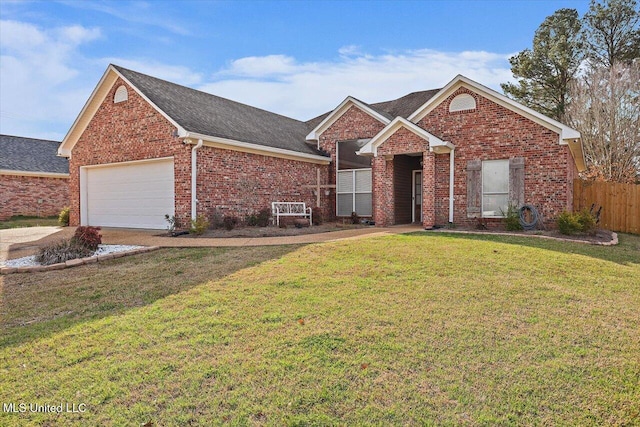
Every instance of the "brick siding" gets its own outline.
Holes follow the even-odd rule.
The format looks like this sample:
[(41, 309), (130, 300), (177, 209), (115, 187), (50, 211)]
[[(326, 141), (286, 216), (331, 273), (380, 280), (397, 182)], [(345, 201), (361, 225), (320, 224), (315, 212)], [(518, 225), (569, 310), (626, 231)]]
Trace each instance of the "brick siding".
[[(468, 160), (492, 160), (525, 157), (525, 203), (532, 204), (538, 208), (546, 221), (546, 225), (552, 225), (552, 220), (562, 211), (571, 207), (572, 193), (572, 178), (575, 167), (568, 146), (559, 144), (557, 134), (530, 120), (479, 95), (462, 87), (440, 104), (417, 124), (444, 141), (449, 141), (455, 145), (454, 223), (468, 226), (477, 224), (477, 220), (466, 218), (466, 165)], [(448, 218), (448, 190), (449, 186), (448, 167), (449, 155), (436, 155), (436, 222), (443, 225)], [(468, 93), (476, 98), (477, 108), (471, 111), (449, 112), (449, 104), (454, 97), (461, 93)], [(490, 224), (500, 223), (500, 220), (489, 220)]]
[(63, 208), (69, 205), (69, 179), (10, 175), (0, 175), (0, 193), (2, 200), (0, 204), (0, 220), (5, 220), (15, 215), (36, 216), (42, 217), (58, 215)]
[[(211, 217), (214, 212), (221, 216), (228, 215), (235, 216), (242, 220), (264, 208), (271, 208), (271, 202), (282, 201), (305, 202), (308, 207), (316, 207), (316, 196), (312, 193), (313, 189), (304, 186), (316, 185), (317, 169), (321, 169), (321, 183), (327, 182), (327, 166), (305, 162), (209, 147), (205, 146), (198, 150), (198, 186), (197, 190), (198, 204), (198, 213)], [(321, 205), (327, 198), (321, 190)]]
[[(175, 127), (122, 80), (118, 79), (81, 136), (73, 149), (70, 161), (70, 192), (72, 196), (70, 202), (70, 225), (77, 226), (80, 222), (80, 196), (79, 167), (83, 166), (167, 157), (174, 157), (175, 195), (175, 216), (181, 222), (188, 223), (191, 213), (191, 147), (183, 144), (181, 140), (174, 136)], [(113, 104), (114, 91), (121, 85), (126, 85), (128, 92), (128, 101)]]

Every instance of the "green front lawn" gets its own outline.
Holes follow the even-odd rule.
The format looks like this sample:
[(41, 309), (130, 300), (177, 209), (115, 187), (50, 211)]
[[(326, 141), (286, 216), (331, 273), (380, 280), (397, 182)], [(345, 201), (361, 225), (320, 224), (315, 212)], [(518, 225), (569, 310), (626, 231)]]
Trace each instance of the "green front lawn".
[(59, 226), (58, 216), (44, 217), (22, 216), (14, 216), (7, 220), (0, 221), (0, 229), (19, 228), (27, 227), (44, 226)]
[(418, 233), (405, 235), (293, 247), (218, 249), (171, 249), (67, 270), (4, 277), (0, 337), (0, 402), (87, 405), (83, 413), (0, 413), (0, 425), (198, 425), (640, 425), (640, 236), (621, 235), (619, 247), (607, 248), (527, 238)]

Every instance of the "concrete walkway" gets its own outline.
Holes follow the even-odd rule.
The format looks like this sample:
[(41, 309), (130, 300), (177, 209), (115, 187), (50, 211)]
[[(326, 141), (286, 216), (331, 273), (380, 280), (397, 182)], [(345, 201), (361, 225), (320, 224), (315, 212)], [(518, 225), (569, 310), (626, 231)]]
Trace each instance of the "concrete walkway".
[[(115, 244), (168, 247), (229, 247), (304, 244), (357, 239), (413, 232), (422, 230), (421, 226), (411, 225), (382, 228), (383, 227), (372, 227), (292, 236), (266, 237), (216, 238), (170, 237), (160, 235), (166, 230), (151, 230), (103, 228), (101, 232), (103, 244)], [(13, 259), (35, 254), (40, 246), (55, 241), (72, 237), (75, 227), (31, 227), (18, 229), (0, 230), (0, 260)]]

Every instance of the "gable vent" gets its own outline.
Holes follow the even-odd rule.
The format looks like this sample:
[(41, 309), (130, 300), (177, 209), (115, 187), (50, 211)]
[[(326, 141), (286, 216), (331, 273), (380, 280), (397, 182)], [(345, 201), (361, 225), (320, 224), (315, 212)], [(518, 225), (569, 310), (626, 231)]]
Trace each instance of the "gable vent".
[(128, 100), (128, 93), (126, 88), (123, 84), (116, 89), (113, 102), (118, 103), (123, 102)]
[(469, 110), (476, 110), (476, 101), (474, 97), (468, 94), (460, 94), (454, 97), (449, 106), (449, 112), (453, 112)]

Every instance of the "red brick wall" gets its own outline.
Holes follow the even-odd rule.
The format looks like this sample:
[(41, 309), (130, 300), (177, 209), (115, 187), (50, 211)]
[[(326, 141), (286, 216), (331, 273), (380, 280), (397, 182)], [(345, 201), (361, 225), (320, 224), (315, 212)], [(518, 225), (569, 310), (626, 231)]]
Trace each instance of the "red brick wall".
[[(571, 178), (568, 172), (574, 168), (572, 159), (567, 146), (559, 144), (557, 134), (524, 117), (462, 87), (444, 101), (417, 124), (444, 141), (449, 141), (456, 146), (455, 157), (454, 223), (466, 225), (475, 225), (477, 221), (466, 217), (466, 165), (468, 160), (491, 160), (525, 157), (525, 202), (538, 207), (548, 224), (563, 210), (570, 207)], [(436, 179), (436, 218), (439, 223), (444, 223), (448, 215), (448, 205), (442, 197), (448, 192), (448, 168), (443, 164), (449, 160), (447, 155), (437, 155), (436, 168), (438, 175)], [(468, 93), (476, 98), (477, 110), (449, 113), (449, 102), (459, 93)]]
[[(69, 179), (59, 178), (32, 177), (8, 175), (0, 175), (0, 194), (2, 201), (0, 205), (0, 220), (5, 220), (15, 215), (36, 216), (40, 217), (58, 215), (62, 208), (69, 205)], [(43, 202), (38, 203), (39, 199)]]
[[(336, 175), (336, 143), (340, 141), (371, 138), (386, 126), (382, 123), (357, 107), (351, 106), (348, 110), (320, 135), (319, 140), (319, 148), (323, 150), (331, 155), (332, 161), (328, 168), (328, 184), (335, 185)], [(325, 202), (328, 203), (324, 206), (325, 214), (330, 217), (334, 217), (336, 204), (335, 193), (335, 188)]]
[[(114, 163), (164, 157), (174, 157), (175, 173), (175, 215), (178, 220), (185, 222), (190, 219), (191, 199), (191, 147), (183, 144), (179, 139), (173, 136), (175, 127), (125, 83), (118, 79), (73, 149), (70, 161), (70, 224), (75, 226), (80, 224), (80, 199), (79, 170), (80, 166)], [(122, 83), (128, 88), (128, 101), (113, 104), (113, 93)]]
[[(264, 208), (271, 208), (271, 203), (277, 201), (286, 201), (305, 202), (308, 207), (316, 207), (316, 197), (306, 185), (316, 185), (317, 175), (316, 169), (321, 168), (321, 183), (327, 182), (327, 166), (298, 161), (208, 147), (205, 146), (198, 150), (198, 186), (197, 190), (198, 204), (198, 213), (210, 216), (214, 210), (223, 215), (232, 215), (242, 219)], [(321, 194), (321, 205), (327, 199), (322, 189)]]

